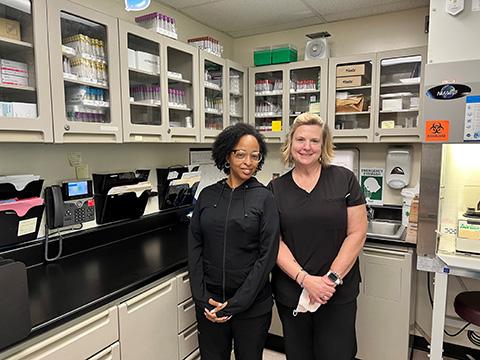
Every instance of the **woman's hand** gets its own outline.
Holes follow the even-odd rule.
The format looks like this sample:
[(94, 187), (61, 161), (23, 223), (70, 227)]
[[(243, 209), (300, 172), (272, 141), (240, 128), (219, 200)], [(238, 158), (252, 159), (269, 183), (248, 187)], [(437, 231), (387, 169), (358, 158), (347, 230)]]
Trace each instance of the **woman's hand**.
[(303, 280), (303, 286), (309, 294), (311, 303), (317, 302), (322, 304), (326, 304), (328, 302), (335, 292), (335, 285), (326, 275), (322, 276), (316, 276), (307, 274)]
[(212, 322), (217, 323), (223, 323), (231, 319), (232, 316), (218, 317), (216, 315), (217, 312), (222, 310), (227, 306), (228, 302), (221, 303), (211, 298), (209, 300), (209, 304), (213, 306), (215, 306), (215, 308), (211, 310), (209, 310), (205, 308), (204, 311), (206, 318)]

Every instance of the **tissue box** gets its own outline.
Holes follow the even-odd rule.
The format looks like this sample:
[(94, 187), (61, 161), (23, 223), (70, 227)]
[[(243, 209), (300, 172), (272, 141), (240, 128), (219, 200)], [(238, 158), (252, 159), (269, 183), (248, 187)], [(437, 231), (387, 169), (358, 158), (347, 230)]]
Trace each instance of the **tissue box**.
[(136, 69), (137, 68), (136, 51), (132, 49), (128, 49), (128, 67), (134, 69)]
[(12, 105), (13, 117), (24, 118), (36, 118), (37, 116), (37, 105), (34, 103), (29, 103), (13, 102)]
[(138, 51), (136, 53), (136, 66), (138, 70), (140, 70), (157, 74), (160, 72), (160, 61), (159, 56), (144, 52)]

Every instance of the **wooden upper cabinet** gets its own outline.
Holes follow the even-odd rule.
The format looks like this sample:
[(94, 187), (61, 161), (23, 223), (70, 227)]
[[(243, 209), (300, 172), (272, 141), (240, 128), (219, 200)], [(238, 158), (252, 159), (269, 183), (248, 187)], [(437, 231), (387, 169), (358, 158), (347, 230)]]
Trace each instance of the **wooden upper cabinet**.
[(119, 49), (117, 19), (89, 8), (63, 0), (48, 0), (48, 25), (53, 115), (55, 143), (118, 143), (122, 141), (122, 133), (119, 58)]
[(51, 100), (48, 56), (46, 0), (40, 0), (30, 1), (26, 0), (21, 2), (5, 1), (0, 1), (0, 9), (2, 20), (8, 24), (6, 32), (0, 35), (0, 54), (2, 70), (0, 76), (0, 142), (53, 142), (51, 107)]

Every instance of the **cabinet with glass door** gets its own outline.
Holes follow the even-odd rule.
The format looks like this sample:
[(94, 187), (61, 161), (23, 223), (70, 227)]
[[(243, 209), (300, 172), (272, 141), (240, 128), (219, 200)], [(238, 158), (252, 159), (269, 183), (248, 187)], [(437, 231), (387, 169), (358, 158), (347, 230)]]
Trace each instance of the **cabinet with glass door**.
[(424, 64), (426, 57), (426, 47), (421, 47), (377, 53), (377, 72), (379, 76), (379, 85), (376, 89), (375, 96), (378, 105), (376, 109), (374, 137), (374, 142), (419, 142), (421, 138), (418, 125), (421, 118), (421, 105), (423, 101), (423, 84)]
[(287, 69), (289, 78), (289, 115), (288, 130), (297, 116), (306, 112), (312, 112), (320, 115), (325, 122), (327, 118), (327, 95), (328, 59), (323, 60), (307, 61), (295, 62), (287, 65)]
[(247, 104), (247, 98), (246, 94), (247, 88), (247, 68), (239, 64), (227, 59), (226, 61), (227, 71), (227, 81), (228, 87), (227, 104), (226, 109), (227, 107), (229, 115), (228, 125), (233, 125), (237, 123), (248, 123)]
[(48, 54), (46, 4), (46, 0), (26, 0), (14, 1), (0, 0), (0, 21), (2, 25), (0, 35), (0, 142), (53, 142), (52, 121), (50, 107), (51, 102)]
[(163, 77), (161, 87), (164, 89), (162, 103), (166, 104), (165, 118), (167, 127), (167, 141), (176, 142), (200, 142), (199, 101), (199, 57), (197, 48), (165, 37), (163, 40), (164, 44), (163, 59), (161, 66), (162, 72), (168, 75)]
[(226, 81), (227, 75), (225, 60), (215, 55), (200, 50), (200, 99), (201, 131), (201, 142), (212, 142), (218, 134), (226, 127), (228, 117), (226, 109), (228, 87)]
[(286, 71), (284, 65), (272, 65), (258, 68), (250, 68), (249, 75), (249, 108), (250, 120), (257, 130), (263, 133), (268, 142), (282, 142), (284, 138), (285, 130), (288, 123), (288, 88), (283, 85), (287, 83)]
[(116, 19), (94, 10), (64, 0), (48, 0), (49, 43), (54, 131), (55, 143), (82, 143), (86, 142), (109, 143), (122, 141), (121, 106), (119, 66), (118, 31)]
[(161, 99), (161, 78), (167, 74), (161, 71), (162, 37), (154, 32), (120, 20), (119, 25), (119, 31), (122, 91), (123, 117), (123, 136), (125, 142), (158, 142), (165, 141), (166, 135), (166, 125), (163, 114)]
[(374, 116), (374, 96), (377, 84), (375, 62), (376, 64), (376, 54), (359, 55), (333, 58), (329, 58), (329, 85), (328, 108), (328, 122), (333, 134), (334, 141), (338, 143), (346, 143), (373, 142)]

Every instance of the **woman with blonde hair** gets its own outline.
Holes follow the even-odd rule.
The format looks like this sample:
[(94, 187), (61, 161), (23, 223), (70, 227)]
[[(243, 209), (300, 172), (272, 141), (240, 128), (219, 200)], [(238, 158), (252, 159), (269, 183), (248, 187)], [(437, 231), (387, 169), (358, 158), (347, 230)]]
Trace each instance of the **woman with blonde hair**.
[(354, 360), (357, 351), (355, 330), (356, 298), (359, 292), (360, 276), (358, 258), (366, 237), (367, 223), (365, 201), (355, 175), (348, 169), (330, 164), (334, 154), (333, 140), (328, 125), (317, 115), (305, 112), (295, 119), (282, 150), (285, 163), (294, 166), (292, 170), (271, 182), (270, 187), (273, 191), (280, 215), (281, 238), (277, 266), (274, 270), (272, 280), (275, 300), (283, 327), (287, 360)]

